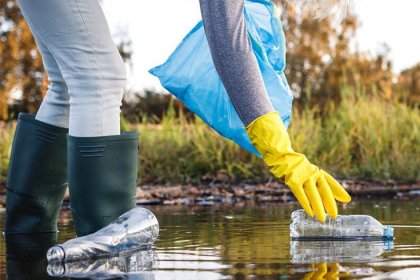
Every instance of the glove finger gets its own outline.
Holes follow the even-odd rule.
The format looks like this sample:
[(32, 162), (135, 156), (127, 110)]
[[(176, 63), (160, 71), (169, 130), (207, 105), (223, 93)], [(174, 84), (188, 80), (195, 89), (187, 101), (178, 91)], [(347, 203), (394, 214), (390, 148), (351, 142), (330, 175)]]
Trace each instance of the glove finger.
[(314, 215), (314, 213), (311, 207), (308, 199), (303, 189), (304, 188), (291, 188), (292, 193), (293, 193), (296, 198), (307, 214), (311, 217), (315, 216)]
[(336, 202), (333, 194), (324, 176), (322, 176), (318, 179), (317, 183), (318, 191), (321, 197), (324, 206), (327, 213), (331, 218), (335, 219), (337, 216), (338, 212)]
[(343, 203), (347, 203), (351, 201), (351, 197), (350, 196), (347, 192), (331, 175), (326, 172), (324, 172), (325, 177), (329, 185), (336, 200), (337, 200)]
[(319, 193), (314, 180), (310, 179), (304, 183), (304, 190), (308, 198), (317, 218), (320, 222), (324, 223), (326, 219), (326, 217), (324, 207)]
[(306, 273), (302, 279), (303, 280), (313, 280), (313, 276), (315, 273), (315, 271), (311, 271), (311, 272)]
[(332, 263), (328, 265), (329, 271), (324, 277), (325, 280), (339, 280), (339, 263)]
[(325, 275), (327, 274), (328, 270), (327, 264), (325, 262), (323, 263), (317, 264), (317, 270), (313, 276), (312, 279), (317, 280), (323, 280)]

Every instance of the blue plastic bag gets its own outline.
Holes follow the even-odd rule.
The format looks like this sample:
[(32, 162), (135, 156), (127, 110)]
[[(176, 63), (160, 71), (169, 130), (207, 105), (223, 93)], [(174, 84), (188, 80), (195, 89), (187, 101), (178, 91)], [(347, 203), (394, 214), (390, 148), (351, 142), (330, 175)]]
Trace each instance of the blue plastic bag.
[[(220, 134), (225, 137), (232, 140), (248, 151), (260, 156), (250, 141), (244, 128), (243, 124), (235, 110), (221, 81), (214, 66), (205, 34), (202, 21), (200, 21), (187, 35), (165, 63), (148, 71), (158, 77), (165, 88), (182, 102), (190, 110), (203, 120)], [(275, 6), (268, 0), (246, 0), (244, 14), (251, 43), (260, 68), (269, 97), (274, 107), (279, 113), (285, 125), (289, 126), (292, 102), (293, 97), (284, 74), (285, 62), (285, 38), (280, 19), (275, 14)]]

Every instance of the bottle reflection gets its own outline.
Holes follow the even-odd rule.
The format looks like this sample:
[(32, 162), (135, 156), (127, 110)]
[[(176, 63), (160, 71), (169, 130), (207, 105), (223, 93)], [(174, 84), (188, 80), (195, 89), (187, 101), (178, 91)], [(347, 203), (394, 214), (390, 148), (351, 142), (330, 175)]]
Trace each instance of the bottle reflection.
[(20, 280), (32, 280), (55, 279), (49, 276), (46, 269), (47, 265), (46, 253), (49, 248), (57, 243), (57, 233), (52, 234), (36, 234), (32, 235), (24, 234), (5, 234), (6, 243), (7, 279)]
[(379, 256), (383, 253), (392, 251), (394, 246), (393, 241), (367, 241), (360, 240), (356, 241), (291, 241), (290, 246), (290, 254), (292, 258), (292, 263), (297, 264), (331, 262), (364, 262), (371, 261)]
[(83, 278), (84, 279), (125, 279), (148, 280), (155, 279), (153, 270), (156, 270), (159, 264), (157, 255), (152, 249), (147, 251), (139, 251), (110, 258), (106, 258), (93, 260), (87, 260), (68, 262), (49, 263), (47, 269), (49, 275), (59, 277), (70, 277), (73, 279)]
[(367, 241), (359, 240), (357, 241), (291, 241), (290, 248), (291, 262), (294, 264), (310, 264), (309, 269), (310, 271), (301, 279), (310, 280), (319, 280), (324, 279), (328, 280), (345, 278), (350, 276), (348, 272), (340, 271), (340, 262), (350, 263), (353, 262), (369, 262), (377, 259), (384, 253), (393, 251), (394, 245), (392, 241)]

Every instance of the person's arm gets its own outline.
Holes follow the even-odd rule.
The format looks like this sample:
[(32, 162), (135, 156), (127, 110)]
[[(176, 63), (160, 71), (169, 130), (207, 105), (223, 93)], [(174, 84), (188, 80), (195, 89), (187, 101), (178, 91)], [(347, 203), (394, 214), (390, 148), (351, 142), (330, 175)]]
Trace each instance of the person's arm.
[(285, 181), (307, 213), (312, 216), (315, 214), (320, 221), (326, 221), (325, 211), (334, 218), (338, 215), (336, 200), (346, 203), (350, 201), (350, 197), (337, 181), (327, 173), (309, 162), (304, 155), (293, 151), (287, 131), (278, 114), (274, 109), (268, 97), (259, 67), (253, 52), (247, 31), (246, 24), (243, 14), (244, 0), (229, 1), (223, 0), (199, 0), (207, 39), (215, 67), (225, 87), (234, 107), (245, 126), (250, 139), (255, 147), (261, 154), (265, 162), (274, 176)]

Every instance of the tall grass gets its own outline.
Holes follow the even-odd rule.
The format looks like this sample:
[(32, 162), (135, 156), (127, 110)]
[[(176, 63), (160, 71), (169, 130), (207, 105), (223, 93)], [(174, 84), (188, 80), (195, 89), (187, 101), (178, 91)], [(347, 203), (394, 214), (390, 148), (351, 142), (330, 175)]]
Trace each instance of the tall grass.
[[(339, 105), (329, 104), (328, 113), (321, 114), (318, 108), (306, 108), (301, 112), (294, 111), (289, 133), (295, 150), (303, 153), (313, 162), (341, 179), (386, 180), (395, 180), (399, 182), (420, 182), (420, 110), (403, 103), (387, 100), (379, 96), (367, 96), (354, 93), (348, 89), (343, 92), (342, 100)], [(219, 136), (200, 120), (188, 123), (182, 115), (177, 120), (173, 116), (173, 112), (169, 111), (162, 124), (155, 126), (145, 123), (139, 125), (141, 148), (141, 161), (140, 174), (144, 183), (197, 183), (205, 173), (214, 176), (218, 174), (226, 174), (235, 181), (265, 182), (270, 174), (260, 159), (242, 150), (235, 144)]]
[[(404, 103), (386, 100), (378, 96), (365, 96), (345, 90), (339, 105), (330, 104), (327, 113), (322, 113), (316, 108), (306, 108), (300, 112), (294, 111), (291, 125), (289, 131), (294, 149), (305, 154), (313, 163), (317, 164), (337, 177), (343, 179), (386, 180), (392, 179), (401, 182), (420, 182), (420, 109)], [(154, 124), (145, 118), (142, 123), (133, 125), (131, 129), (138, 129), (140, 133), (140, 165), (139, 172), (142, 183), (173, 183), (199, 183), (206, 179), (214, 178), (234, 182), (265, 182), (271, 176), (261, 159), (241, 149), (234, 143), (221, 137), (200, 120), (190, 121), (181, 114), (179, 118), (175, 118), (175, 111), (171, 107), (160, 124)], [(0, 179), (4, 182), (14, 130), (13, 124), (3, 124), (0, 128)]]
[(177, 119), (171, 107), (160, 125), (152, 125), (146, 120), (138, 126), (140, 134), (140, 175), (143, 183), (199, 183), (204, 176), (212, 177), (217, 176), (234, 181), (243, 180), (253, 180), (263, 178), (267, 173), (261, 160), (240, 148), (236, 144), (221, 137), (204, 123), (198, 119), (190, 123), (182, 114)]
[(14, 132), (15, 128), (13, 123), (8, 123), (0, 122), (0, 184), (6, 180), (7, 171), (9, 163), (9, 159), (10, 155)]
[(395, 180), (403, 182), (420, 181), (420, 111), (418, 107), (411, 107), (406, 104), (385, 99), (379, 96), (362, 96), (345, 89), (342, 101), (336, 108), (331, 102), (327, 115), (320, 117), (316, 109), (307, 109), (300, 113), (294, 112), (292, 124), (289, 130), (295, 149), (306, 154), (309, 159), (330, 171), (340, 178), (351, 178), (373, 180)]

